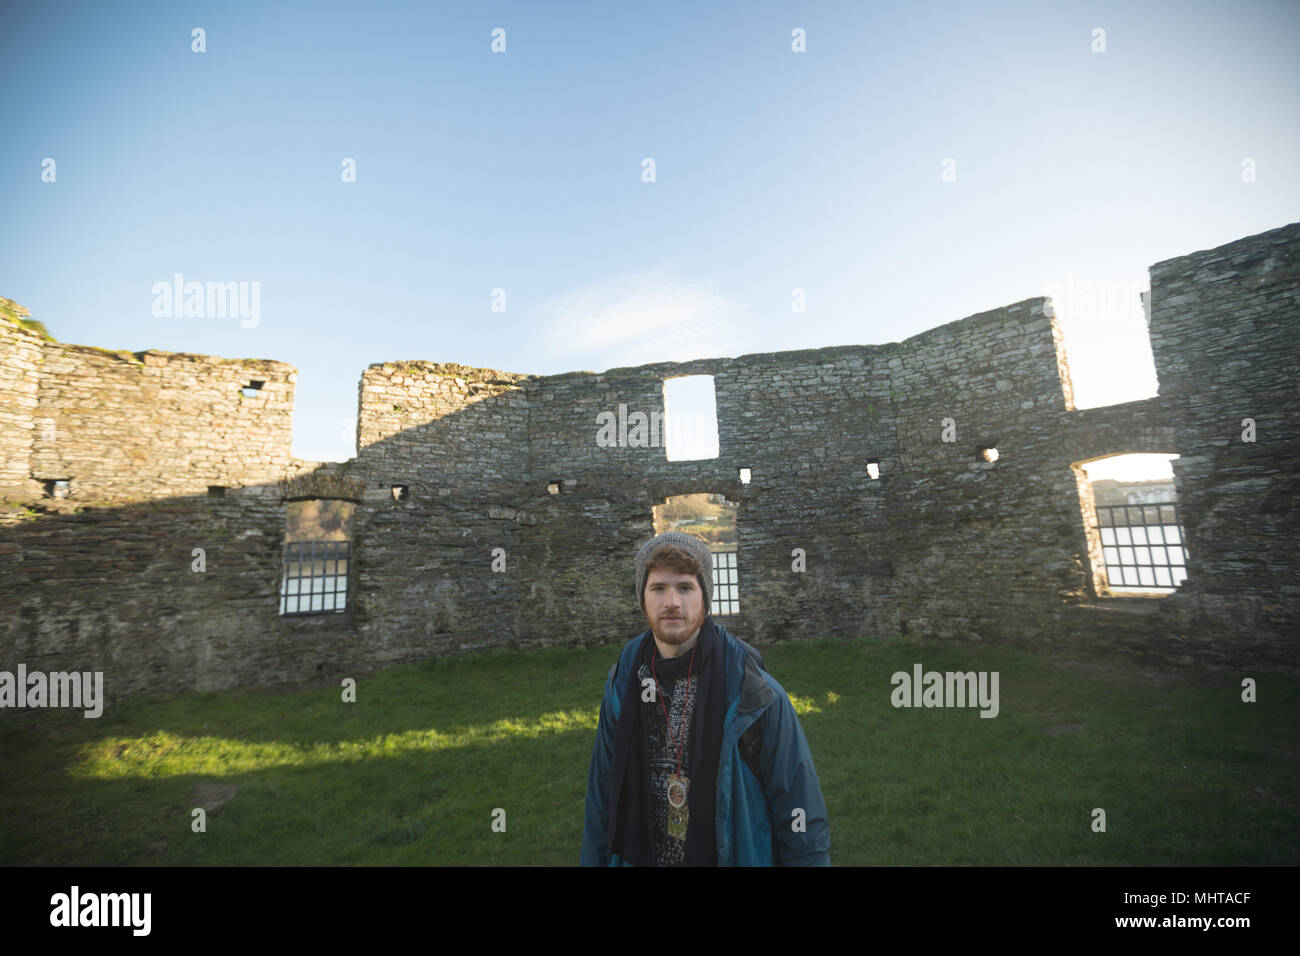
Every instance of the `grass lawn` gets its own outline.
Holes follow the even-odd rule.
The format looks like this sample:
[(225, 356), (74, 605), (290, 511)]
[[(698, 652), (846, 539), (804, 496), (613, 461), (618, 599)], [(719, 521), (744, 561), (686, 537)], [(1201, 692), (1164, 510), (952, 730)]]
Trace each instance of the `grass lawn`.
[[(603, 681), (619, 647), (490, 653), (437, 660), (357, 676), (357, 702), (343, 704), (339, 685), (201, 693), (109, 703), (99, 720), (64, 711), (39, 711), (0, 719), (0, 865), (428, 865), (575, 865), (579, 857), (586, 779)], [(834, 865), (1296, 865), (1300, 764), (1295, 753), (1300, 679), (1257, 672), (1259, 702), (1242, 703), (1239, 673), (1197, 669), (1157, 675), (1126, 661), (1071, 663), (1003, 648), (901, 641), (825, 640), (764, 648), (769, 669), (791, 695), (809, 741), (828, 805)], [(978, 709), (894, 709), (889, 676), (918, 662), (927, 670), (999, 671), (1000, 714), (980, 719)], [(228, 798), (198, 834), (191, 830), (192, 808)], [(1106, 833), (1092, 832), (1093, 810), (1106, 812)], [(495, 808), (505, 809), (506, 832), (491, 828)]]

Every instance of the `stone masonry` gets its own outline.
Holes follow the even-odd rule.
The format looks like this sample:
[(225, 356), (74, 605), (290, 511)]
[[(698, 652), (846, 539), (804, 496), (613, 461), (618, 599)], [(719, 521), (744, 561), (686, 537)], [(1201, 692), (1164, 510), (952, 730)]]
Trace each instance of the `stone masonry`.
[[(478, 648), (621, 642), (644, 629), (633, 592), (633, 551), (653, 533), (652, 507), (677, 494), (719, 492), (738, 508), (741, 614), (724, 618), (728, 628), (758, 645), (787, 638), (902, 634), (1066, 650), (1105, 648), (1167, 660), (1295, 667), (1300, 620), (1296, 501), (1300, 486), (1300, 222), (1151, 266), (1150, 333), (1160, 382), (1158, 398), (1077, 411), (1051, 300), (1037, 297), (953, 322), (896, 343), (759, 354), (539, 377), (416, 360), (372, 365), (360, 377), (357, 457), (340, 464), (301, 461), (290, 454), (294, 369), (284, 363), (159, 352), (124, 353), (56, 342), (0, 312), (0, 670), (104, 670), (108, 697), (315, 679)], [(1188, 579), (1176, 593), (1158, 598), (1108, 596), (1084, 461), (1130, 452), (1176, 453), (1175, 484), (1189, 550)], [(335, 498), (356, 503), (346, 612), (284, 617), (278, 613), (288, 501)], [(692, 373), (714, 376), (721, 453), (713, 460), (669, 462), (662, 447), (598, 447), (598, 414), (618, 410), (663, 412), (663, 380)], [(791, 571), (794, 549), (806, 553), (806, 573)], [(1251, 418), (1257, 441), (1241, 440)]]

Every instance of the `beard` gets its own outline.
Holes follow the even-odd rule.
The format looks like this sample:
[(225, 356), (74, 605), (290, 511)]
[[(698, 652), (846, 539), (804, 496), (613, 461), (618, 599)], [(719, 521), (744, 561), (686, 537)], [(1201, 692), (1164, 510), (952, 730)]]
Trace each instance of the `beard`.
[(697, 617), (692, 618), (681, 611), (676, 618), (668, 618), (661, 616), (657, 619), (650, 622), (654, 635), (661, 643), (671, 646), (680, 646), (690, 640), (699, 630), (702, 626), (705, 614), (702, 610)]

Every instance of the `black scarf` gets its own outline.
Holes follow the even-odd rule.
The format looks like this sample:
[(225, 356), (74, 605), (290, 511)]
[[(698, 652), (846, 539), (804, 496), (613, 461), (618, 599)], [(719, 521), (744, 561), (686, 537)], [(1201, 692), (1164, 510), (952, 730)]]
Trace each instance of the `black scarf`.
[[(640, 694), (641, 686), (635, 675), (641, 663), (648, 665), (656, 648), (652, 631), (645, 632), (623, 698), (615, 738), (611, 777), (609, 844), (611, 853), (620, 854), (626, 862), (640, 866), (656, 866), (654, 835), (650, 823), (649, 763), (646, 730), (643, 724)], [(725, 655), (710, 614), (705, 616), (697, 644), (698, 663), (705, 668), (705, 679), (698, 688), (697, 713), (693, 728), (689, 775), (689, 823), (686, 836), (685, 863), (689, 866), (716, 866), (717, 850), (715, 817), (716, 781), (725, 712)]]

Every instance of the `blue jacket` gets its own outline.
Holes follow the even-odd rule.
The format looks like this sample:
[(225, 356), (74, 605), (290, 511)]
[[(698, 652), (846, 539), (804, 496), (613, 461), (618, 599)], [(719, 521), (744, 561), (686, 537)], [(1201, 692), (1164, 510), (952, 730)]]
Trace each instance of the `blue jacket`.
[[(726, 704), (715, 806), (718, 866), (829, 865), (829, 831), (826, 810), (809, 747), (790, 700), (779, 683), (759, 667), (757, 652), (713, 621), (720, 641), (725, 676)], [(624, 865), (620, 855), (610, 853), (608, 834), (610, 779), (616, 727), (627, 684), (633, 674), (638, 650), (648, 631), (628, 642), (607, 676), (589, 773), (581, 865)], [(761, 721), (761, 746), (757, 756), (761, 781), (740, 754), (741, 737), (756, 721)], [(804, 810), (804, 832), (795, 831), (796, 809)]]

